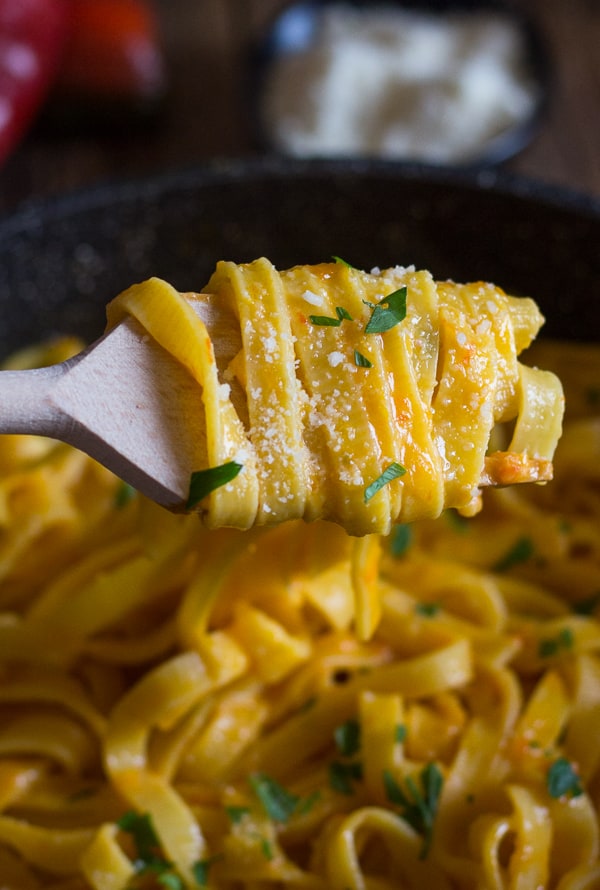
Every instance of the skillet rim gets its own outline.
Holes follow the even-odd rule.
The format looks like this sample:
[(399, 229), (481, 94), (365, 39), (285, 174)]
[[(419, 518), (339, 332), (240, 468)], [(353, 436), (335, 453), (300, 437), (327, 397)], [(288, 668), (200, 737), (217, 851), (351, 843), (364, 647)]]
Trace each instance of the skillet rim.
[(0, 216), (0, 242), (23, 231), (88, 210), (101, 208), (180, 189), (264, 178), (272, 180), (299, 179), (315, 176), (344, 178), (372, 176), (458, 189), (515, 198), (523, 201), (569, 211), (600, 221), (600, 197), (580, 189), (534, 177), (498, 169), (469, 170), (417, 163), (391, 161), (379, 159), (295, 159), (270, 155), (250, 158), (216, 158), (203, 163), (178, 166), (135, 176), (108, 176), (93, 183), (46, 196), (26, 198)]

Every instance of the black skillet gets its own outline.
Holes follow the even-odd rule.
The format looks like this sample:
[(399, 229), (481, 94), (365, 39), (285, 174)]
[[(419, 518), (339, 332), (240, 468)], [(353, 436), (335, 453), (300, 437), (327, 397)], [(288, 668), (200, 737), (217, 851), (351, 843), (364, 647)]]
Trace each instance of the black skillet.
[(168, 279), (181, 290), (202, 289), (218, 259), (248, 261), (265, 254), (279, 266), (326, 261), (334, 254), (361, 268), (410, 263), (429, 268), (436, 277), (462, 281), (488, 279), (512, 292), (534, 296), (547, 317), (546, 333), (598, 342), (600, 325), (600, 201), (487, 170), (476, 175), (419, 166), (379, 162), (309, 162), (274, 159), (222, 162), (133, 182), (114, 183), (40, 203), (31, 203), (0, 223), (0, 354), (54, 333), (77, 333), (89, 340), (103, 332), (105, 303), (130, 283), (154, 274)]

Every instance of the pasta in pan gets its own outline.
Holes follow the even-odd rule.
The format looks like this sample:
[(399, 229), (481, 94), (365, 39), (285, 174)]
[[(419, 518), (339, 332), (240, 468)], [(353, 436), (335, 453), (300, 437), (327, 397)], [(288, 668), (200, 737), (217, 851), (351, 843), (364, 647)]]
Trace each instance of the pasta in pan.
[[(480, 506), (480, 485), (550, 479), (552, 455), (561, 429), (563, 394), (556, 375), (520, 364), (518, 355), (536, 336), (543, 319), (532, 299), (512, 298), (493, 285), (435, 282), (429, 272), (402, 268), (362, 272), (342, 262), (297, 267), (280, 272), (265, 258), (247, 264), (219, 263), (202, 295), (183, 295), (156, 278), (123, 292), (107, 309), (110, 327), (130, 313), (148, 333), (188, 369), (201, 387), (198, 409), (205, 425), (197, 440), (206, 444), (193, 477), (203, 490), (194, 498), (208, 526), (248, 528), (297, 518), (335, 520), (351, 534), (389, 533), (393, 523), (439, 516), (446, 506), (473, 514)], [(496, 424), (516, 420), (513, 436), (504, 449), (485, 455)], [(219, 485), (203, 498), (205, 482), (224, 471)]]
[[(600, 441), (598, 349), (539, 343), (530, 361), (558, 369), (566, 385), (567, 421), (555, 458), (552, 484), (484, 490), (484, 509), (472, 518), (447, 508), (440, 517), (397, 526), (389, 533), (351, 537), (337, 524), (321, 521), (209, 530), (193, 514), (173, 515), (142, 498), (85, 455), (55, 442), (18, 436), (0, 438), (0, 886), (5, 890), (110, 890), (207, 887), (216, 890), (386, 890), (429, 887), (441, 890), (590, 890), (600, 885)], [(11, 366), (55, 361), (78, 346), (68, 341), (15, 357)]]

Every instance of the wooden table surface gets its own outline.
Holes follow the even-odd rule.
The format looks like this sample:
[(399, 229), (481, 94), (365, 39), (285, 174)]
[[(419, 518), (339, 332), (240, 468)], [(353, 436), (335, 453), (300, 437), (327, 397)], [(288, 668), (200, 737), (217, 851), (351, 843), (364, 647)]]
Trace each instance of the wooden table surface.
[[(155, 0), (161, 21), (170, 79), (169, 99), (159, 128), (125, 137), (118, 131), (107, 131), (101, 138), (33, 132), (0, 170), (0, 212), (7, 212), (24, 200), (50, 195), (110, 179), (135, 176), (203, 162), (214, 157), (240, 157), (254, 152), (241, 102), (247, 69), (244, 63), (248, 47), (258, 38), (276, 10), (283, 6), (282, 0)], [(532, 144), (506, 165), (507, 169), (553, 183), (600, 196), (600, 0), (517, 0), (538, 23), (554, 61), (555, 75), (550, 107)]]

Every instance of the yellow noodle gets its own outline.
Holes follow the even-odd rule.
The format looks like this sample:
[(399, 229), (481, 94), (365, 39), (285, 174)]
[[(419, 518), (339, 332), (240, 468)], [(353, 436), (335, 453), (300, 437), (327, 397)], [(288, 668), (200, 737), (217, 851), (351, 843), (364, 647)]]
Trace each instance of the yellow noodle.
[[(470, 519), (447, 509), (434, 520), (456, 480), (437, 475), (433, 436), (424, 436), (419, 479), (431, 483), (426, 519), (382, 534), (351, 537), (335, 523), (294, 521), (242, 530), (207, 530), (194, 514), (174, 516), (123, 490), (121, 482), (72, 450), (13, 436), (0, 444), (0, 885), (10, 890), (187, 890), (204, 886), (218, 890), (396, 890), (401, 887), (458, 890), (590, 890), (600, 883), (600, 448), (596, 395), (600, 386), (600, 353), (585, 350), (585, 374), (579, 373), (574, 346), (543, 345), (544, 365), (559, 368), (575, 407), (573, 432), (568, 418), (555, 460), (556, 479), (547, 485), (485, 492), (483, 511)], [(489, 286), (457, 289), (440, 331), (438, 308), (454, 285), (436, 286), (429, 274), (392, 270), (361, 280), (353, 301), (341, 302), (356, 271), (329, 266), (278, 276), (264, 264), (238, 271), (222, 265), (214, 282), (231, 274), (241, 293), (267, 281), (279, 332), (287, 337), (280, 284), (296, 303), (330, 271), (323, 306), (330, 315), (340, 304), (356, 315), (376, 292), (407, 280), (423, 323), (419, 346), (398, 327), (377, 355), (377, 386), (390, 369), (413, 398), (441, 399), (435, 384), (439, 343), (454, 343), (452, 365), (464, 354), (458, 333), (482, 294), (496, 307), (508, 299)], [(501, 420), (532, 393), (510, 344), (522, 349), (536, 331), (534, 313), (517, 302), (512, 319), (484, 326), (488, 348), (497, 350), (474, 389), (465, 378), (460, 386), (475, 399), (494, 393)], [(306, 501), (306, 518), (321, 514), (325, 489), (315, 491), (332, 454), (320, 466), (305, 465), (304, 492), (284, 473), (285, 493)], [(401, 479), (370, 516), (415, 505)], [(264, 479), (240, 491), (244, 509), (265, 518)], [(531, 436), (543, 444), (545, 430), (535, 430), (548, 405), (526, 410)], [(386, 411), (408, 410), (398, 385), (386, 395)], [(365, 332), (353, 330), (349, 344), (365, 355), (372, 344)], [(477, 485), (480, 455), (464, 466), (465, 486)], [(418, 449), (389, 430), (387, 444), (414, 456)], [(448, 448), (461, 448), (442, 410), (434, 422), (448, 430)], [(226, 491), (208, 521), (217, 524), (228, 509)], [(216, 412), (221, 395), (215, 389), (201, 398)], [(417, 403), (411, 416), (417, 427), (428, 411)], [(381, 421), (382, 405), (364, 398)], [(489, 418), (473, 433), (487, 438)], [(228, 302), (228, 314), (252, 309)], [(291, 375), (288, 354), (276, 358)], [(231, 456), (214, 445), (214, 460)], [(349, 507), (333, 492), (342, 515)], [(242, 360), (231, 366), (244, 378)]]

